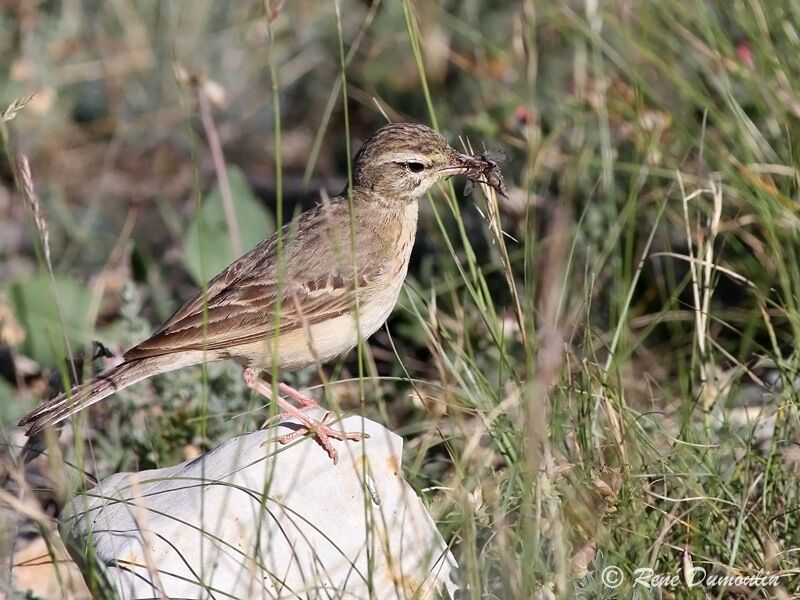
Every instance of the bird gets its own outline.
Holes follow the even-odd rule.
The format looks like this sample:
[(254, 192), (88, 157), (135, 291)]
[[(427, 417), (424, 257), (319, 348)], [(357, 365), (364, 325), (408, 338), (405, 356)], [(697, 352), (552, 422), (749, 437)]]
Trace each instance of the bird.
[(162, 324), (153, 335), (125, 352), (121, 363), (42, 404), (18, 423), (31, 437), (124, 388), (155, 375), (198, 364), (230, 359), (241, 365), (245, 384), (282, 408), (282, 417), (295, 417), (301, 428), (278, 439), (284, 443), (301, 435), (313, 434), (335, 463), (338, 456), (331, 439), (361, 441), (363, 433), (335, 431), (328, 423), (329, 412), (320, 420), (305, 413), (321, 407), (316, 400), (280, 381), (273, 387), (271, 374), (323, 364), (346, 353), (381, 327), (394, 308), (407, 273), (417, 229), (419, 199), (437, 182), (455, 175), (474, 176), (486, 167), (479, 158), (455, 151), (439, 132), (417, 123), (393, 123), (383, 126), (364, 142), (352, 160), (350, 183), (340, 195), (323, 199), (315, 207), (305, 211), (228, 266)]

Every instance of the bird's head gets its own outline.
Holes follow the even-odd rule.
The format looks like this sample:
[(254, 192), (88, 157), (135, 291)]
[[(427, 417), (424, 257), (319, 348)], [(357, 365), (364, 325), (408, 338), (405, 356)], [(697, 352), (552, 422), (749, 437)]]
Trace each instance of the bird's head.
[(417, 200), (429, 190), (434, 183), (449, 176), (468, 173), (475, 168), (475, 158), (460, 153), (448, 145), (444, 137), (426, 126), (408, 123), (398, 123), (384, 126), (364, 143), (354, 158), (352, 175), (354, 188), (371, 192), (368, 196), (379, 198), (383, 201), (407, 203)]

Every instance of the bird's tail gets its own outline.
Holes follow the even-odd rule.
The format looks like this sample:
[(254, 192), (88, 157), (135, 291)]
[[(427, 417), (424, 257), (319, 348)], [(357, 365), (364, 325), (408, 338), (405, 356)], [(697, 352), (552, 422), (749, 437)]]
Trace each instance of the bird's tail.
[(19, 421), (19, 426), (27, 428), (27, 435), (32, 436), (42, 431), (47, 427), (54, 425), (112, 394), (137, 382), (152, 376), (188, 365), (174, 356), (162, 355), (124, 362), (117, 366), (107, 370), (85, 383), (75, 387), (69, 393), (62, 393), (48, 401)]

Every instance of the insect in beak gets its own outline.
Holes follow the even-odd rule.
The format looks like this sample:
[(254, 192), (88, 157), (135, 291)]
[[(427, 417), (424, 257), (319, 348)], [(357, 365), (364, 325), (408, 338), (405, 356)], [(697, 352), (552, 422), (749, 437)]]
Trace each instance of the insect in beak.
[(478, 158), (455, 152), (453, 158), (450, 163), (438, 169), (438, 174), (443, 177), (447, 177), (455, 175), (466, 174), (479, 171), (482, 167), (482, 163)]
[(468, 181), (463, 195), (471, 193), (475, 183), (485, 184), (493, 188), (501, 195), (507, 195), (505, 184), (499, 167), (507, 159), (502, 151), (489, 151), (471, 156), (459, 153), (454, 151), (450, 163), (438, 169), (438, 174), (443, 177), (447, 177), (455, 175), (466, 175)]

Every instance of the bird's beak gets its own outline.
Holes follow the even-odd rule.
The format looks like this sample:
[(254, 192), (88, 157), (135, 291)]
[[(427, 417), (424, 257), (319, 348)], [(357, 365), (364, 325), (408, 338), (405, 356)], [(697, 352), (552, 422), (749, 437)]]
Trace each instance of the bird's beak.
[(466, 174), (480, 169), (482, 165), (479, 158), (470, 156), (453, 151), (451, 159), (448, 164), (438, 168), (437, 173), (442, 177), (447, 177), (462, 174)]

